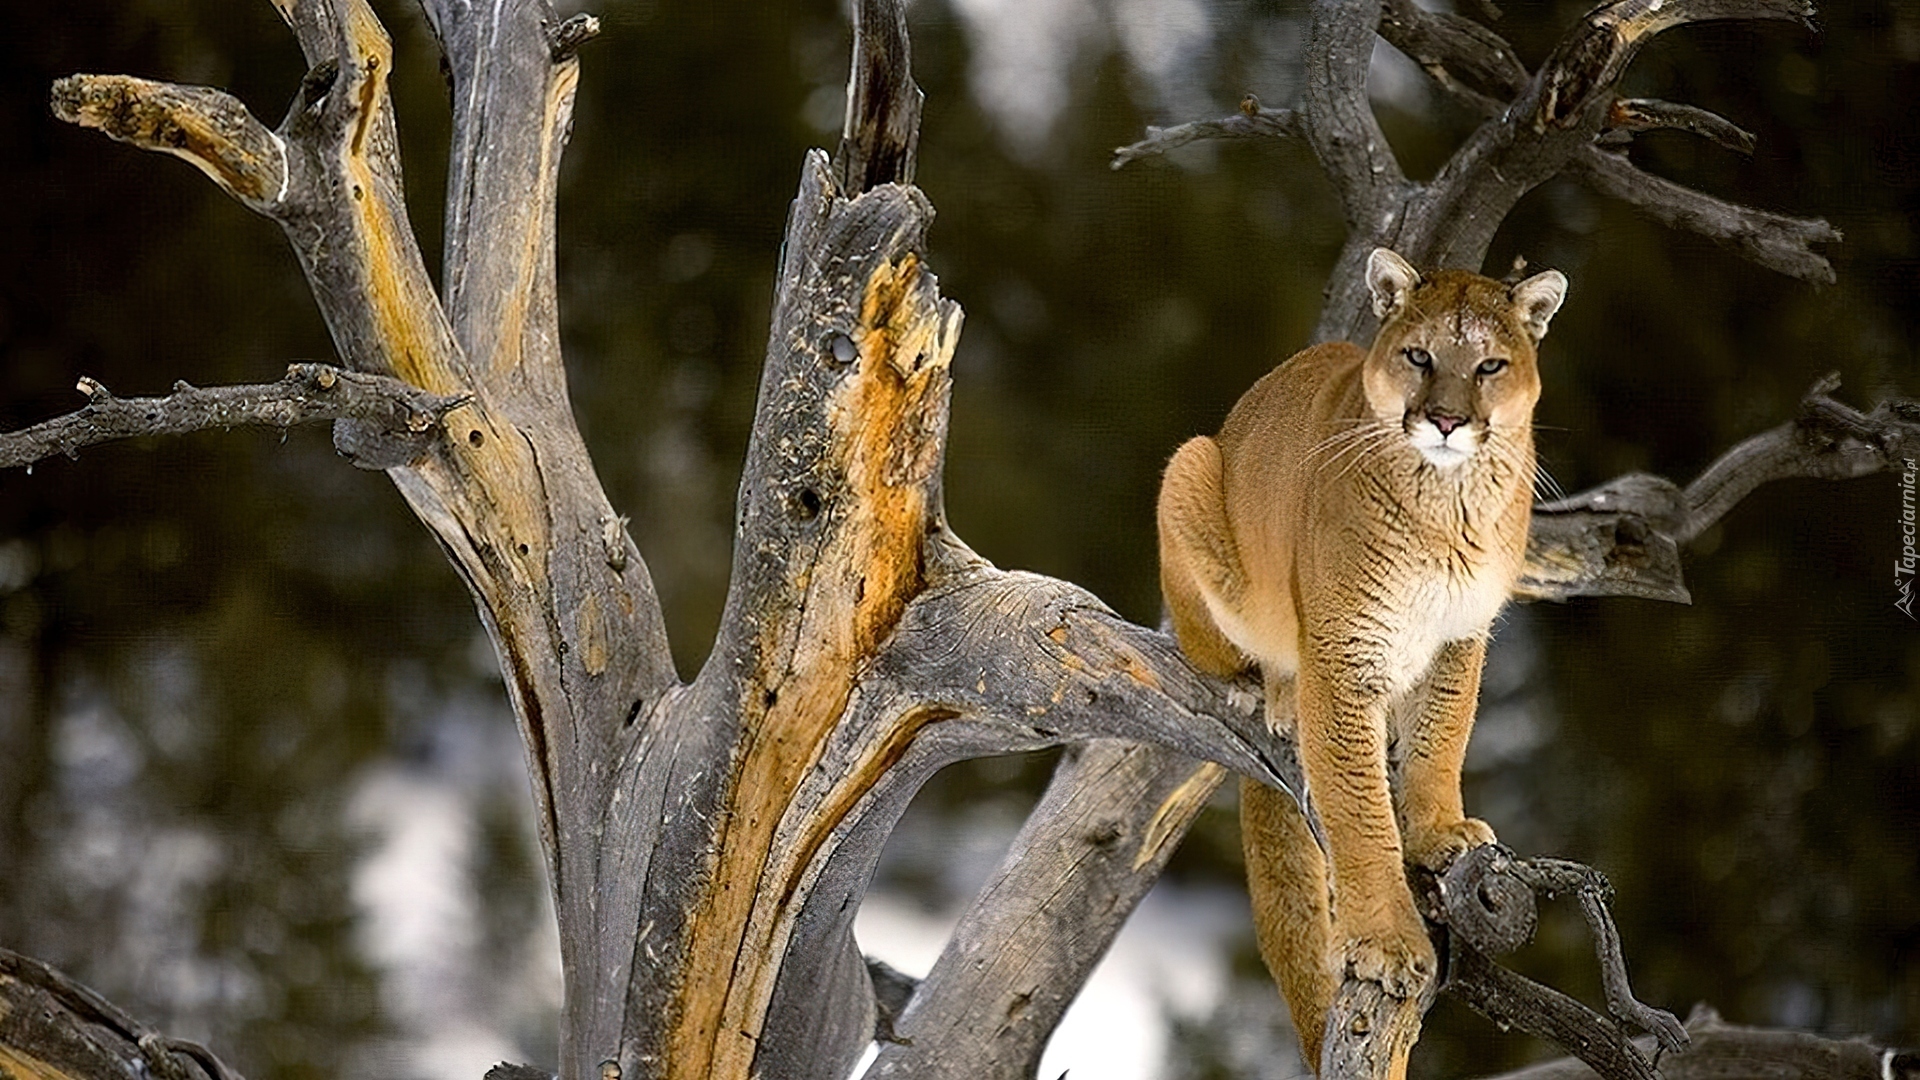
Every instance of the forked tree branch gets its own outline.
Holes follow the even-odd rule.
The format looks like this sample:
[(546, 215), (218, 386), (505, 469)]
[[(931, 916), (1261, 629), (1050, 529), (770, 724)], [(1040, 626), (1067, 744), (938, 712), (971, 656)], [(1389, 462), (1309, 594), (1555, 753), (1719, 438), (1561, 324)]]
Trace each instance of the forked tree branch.
[(1828, 375), (1807, 391), (1795, 418), (1747, 439), (1724, 453), (1684, 489), (1664, 478), (1643, 474), (1625, 475), (1592, 490), (1535, 508), (1526, 567), (1515, 594), (1528, 599), (1565, 600), (1575, 596), (1618, 595), (1684, 602), (1691, 600), (1682, 577), (1679, 551), (1762, 484), (1791, 478), (1850, 479), (1891, 470), (1920, 453), (1920, 402), (1892, 398), (1865, 414), (1827, 396), (1839, 386), (1838, 376)]
[[(1823, 220), (1798, 218), (1740, 206), (1642, 172), (1617, 154), (1555, 136), (1560, 148), (1547, 152), (1520, 152), (1560, 128), (1580, 128), (1601, 142), (1659, 127), (1687, 130), (1738, 152), (1752, 153), (1752, 135), (1703, 108), (1645, 99), (1607, 99), (1607, 92), (1646, 40), (1679, 22), (1756, 17), (1808, 22), (1812, 5), (1786, 0), (1716, 0), (1706, 3), (1650, 5), (1641, 0), (1603, 6), (1543, 64), (1541, 78), (1530, 76), (1509, 45), (1494, 31), (1456, 15), (1425, 10), (1410, 0), (1387, 0), (1378, 34), (1419, 64), (1445, 90), (1489, 119), (1455, 162), (1478, 161), (1474, 180), (1442, 173), (1431, 192), (1409, 196), (1404, 218), (1416, 226), (1408, 233), (1398, 214), (1348, 215), (1351, 230), (1375, 243), (1388, 243), (1417, 260), (1446, 265), (1485, 245), (1476, 230), (1468, 243), (1448, 242), (1424, 254), (1422, 238), (1459, 230), (1462, 215), (1496, 222), (1505, 215), (1475, 204), (1471, 214), (1436, 215), (1431, 208), (1450, 203), (1452, 190), (1524, 192), (1554, 172), (1569, 171), (1601, 193), (1625, 201), (1667, 225), (1708, 236), (1761, 265), (1812, 283), (1831, 283), (1832, 267), (1811, 245), (1840, 241), (1840, 233)], [(1301, 134), (1293, 124), (1255, 127), (1232, 117), (1149, 130), (1148, 138), (1115, 151), (1114, 167), (1202, 138)], [(1341, 296), (1341, 310), (1355, 317), (1362, 308), (1358, 292)], [(1486, 164), (1491, 146), (1508, 145), (1496, 156), (1508, 163), (1496, 169)], [(1532, 123), (1506, 114), (1511, 104), (1532, 112)], [(1343, 333), (1323, 322), (1323, 337)], [(1496, 171), (1500, 181), (1489, 188), (1484, 180)], [(1337, 178), (1351, 172), (1344, 166), (1332, 171)]]
[(83, 377), (76, 388), (90, 399), (84, 408), (12, 433), (0, 434), (0, 468), (23, 467), (56, 455), (74, 456), (79, 449), (114, 440), (250, 426), (285, 428), (309, 422), (348, 419), (359, 420), (394, 443), (412, 448), (416, 456), (425, 454), (430, 441), (438, 436), (447, 414), (467, 402), (464, 397), (435, 395), (388, 377), (348, 371), (318, 363), (290, 364), (285, 377), (276, 383), (199, 388), (181, 382), (165, 397), (118, 398), (95, 380)]
[(1638, 169), (1620, 154), (1589, 145), (1569, 163), (1569, 171), (1596, 191), (1627, 203), (1662, 224), (1704, 236), (1759, 265), (1813, 284), (1830, 284), (1836, 279), (1830, 262), (1813, 248), (1817, 244), (1836, 243), (1843, 239), (1841, 232), (1823, 219), (1795, 217), (1748, 207), (1710, 196)]

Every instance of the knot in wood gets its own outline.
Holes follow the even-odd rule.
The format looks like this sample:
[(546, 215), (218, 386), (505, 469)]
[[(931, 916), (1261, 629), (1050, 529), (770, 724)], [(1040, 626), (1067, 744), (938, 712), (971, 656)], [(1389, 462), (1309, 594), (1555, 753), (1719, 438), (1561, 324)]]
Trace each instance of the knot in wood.
[(1486, 955), (1495, 956), (1513, 951), (1530, 940), (1537, 924), (1537, 905), (1533, 887), (1516, 875), (1513, 854), (1498, 845), (1487, 845), (1460, 855), (1440, 880), (1439, 887), (1446, 924), (1462, 939)]

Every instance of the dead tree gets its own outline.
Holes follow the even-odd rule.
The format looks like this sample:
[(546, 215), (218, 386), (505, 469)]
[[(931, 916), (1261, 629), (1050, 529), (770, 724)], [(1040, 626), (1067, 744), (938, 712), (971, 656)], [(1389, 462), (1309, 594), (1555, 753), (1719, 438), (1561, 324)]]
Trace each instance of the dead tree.
[[(1074, 584), (992, 567), (946, 526), (940, 493), (951, 369), (962, 318), (921, 256), (932, 207), (912, 182), (920, 105), (898, 0), (860, 0), (845, 135), (835, 154), (810, 153), (792, 205), (752, 439), (740, 482), (731, 584), (712, 657), (689, 683), (676, 677), (653, 580), (601, 487), (570, 413), (559, 346), (554, 263), (554, 188), (590, 16), (558, 21), (542, 0), (483, 5), (422, 0), (449, 67), (454, 108), (442, 292), (434, 290), (407, 218), (388, 83), (392, 50), (366, 0), (276, 0), (310, 65), (283, 122), (271, 130), (224, 92), (116, 76), (72, 76), (53, 89), (58, 114), (121, 140), (183, 157), (286, 233), (324, 313), (343, 368), (299, 367), (281, 384), (123, 401), (87, 380), (87, 407), (0, 443), (8, 465), (135, 432), (334, 418), (336, 445), (359, 465), (385, 471), (467, 581), (496, 649), (522, 734), (560, 932), (566, 995), (558, 1075), (639, 1078), (842, 1078), (879, 1030), (886, 1036), (873, 1076), (1029, 1077), (1060, 1014), (1226, 769), (1301, 791), (1291, 748), (1266, 732), (1255, 689), (1197, 676), (1162, 632), (1127, 623)], [(1358, 266), (1382, 242), (1427, 265), (1478, 266), (1496, 227), (1524, 192), (1563, 171), (1782, 271), (1818, 281), (1832, 272), (1809, 245), (1838, 238), (1826, 225), (1733, 206), (1640, 173), (1604, 148), (1606, 138), (1647, 126), (1729, 127), (1683, 106), (1618, 100), (1613, 88), (1637, 50), (1658, 31), (1706, 18), (1808, 18), (1791, 0), (1622, 0), (1599, 7), (1531, 74), (1485, 26), (1413, 6), (1321, 0), (1313, 8), (1307, 93), (1298, 110), (1247, 109), (1224, 122), (1158, 133), (1123, 157), (1214, 134), (1288, 134), (1308, 139), (1341, 192), (1351, 235), (1329, 291), (1320, 338), (1367, 334)], [(1856, 413), (1820, 386), (1797, 418), (1740, 446), (1689, 487), (1637, 476), (1539, 510), (1524, 589), (1531, 597), (1624, 594), (1684, 599), (1677, 549), (1757, 484), (1782, 476), (1859, 476), (1914, 450), (1920, 427), (1909, 404)], [(930, 976), (916, 985), (865, 962), (850, 930), (885, 839), (924, 780), (954, 760), (1067, 744), (1076, 747)], [(1650, 1077), (1649, 1061), (1610, 1020), (1502, 970), (1486, 957), (1524, 934), (1535, 888), (1575, 892), (1600, 936), (1615, 1015), (1679, 1043), (1678, 1023), (1631, 1001), (1595, 874), (1489, 849), (1426, 888), (1436, 932), (1448, 933), (1452, 989), (1500, 1020), (1551, 1034), (1608, 1077)], [(0, 999), (36, 1005), (0, 1012), (0, 1053), (48, 1061), (119, 1040), (145, 1051), (89, 1075), (185, 1074), (177, 1049), (222, 1076), (210, 1053), (170, 1044), (45, 970), (15, 958), (0, 968)], [(1430, 184), (1405, 179), (1366, 106), (1367, 57), (1380, 32), (1489, 117)], [(1351, 979), (1331, 1022), (1329, 1076), (1382, 1075), (1391, 1046), (1413, 1039), (1426, 1001), (1396, 1002)]]

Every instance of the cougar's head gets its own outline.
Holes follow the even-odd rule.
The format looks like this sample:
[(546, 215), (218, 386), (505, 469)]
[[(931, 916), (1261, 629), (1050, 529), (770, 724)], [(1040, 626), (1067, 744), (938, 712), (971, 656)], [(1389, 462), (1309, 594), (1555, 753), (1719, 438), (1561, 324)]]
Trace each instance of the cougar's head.
[(1375, 312), (1382, 324), (1366, 362), (1363, 379), (1367, 402), (1377, 420), (1398, 423), (1410, 442), (1434, 466), (1447, 470), (1471, 460), (1494, 434), (1528, 430), (1540, 389), (1535, 349), (1566, 294), (1567, 278), (1557, 271), (1544, 271), (1511, 286), (1467, 271), (1441, 270), (1422, 275), (1392, 250), (1376, 248), (1368, 261), (1367, 278)]

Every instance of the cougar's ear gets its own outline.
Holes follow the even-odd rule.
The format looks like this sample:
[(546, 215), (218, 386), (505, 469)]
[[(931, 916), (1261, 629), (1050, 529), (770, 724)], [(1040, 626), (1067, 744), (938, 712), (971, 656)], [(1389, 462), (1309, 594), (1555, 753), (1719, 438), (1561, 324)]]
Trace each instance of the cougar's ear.
[(1382, 323), (1402, 309), (1409, 295), (1420, 282), (1420, 275), (1404, 258), (1388, 248), (1380, 247), (1372, 251), (1367, 264), (1367, 283), (1371, 295), (1374, 314)]
[(1532, 339), (1537, 343), (1546, 335), (1550, 321), (1562, 305), (1568, 285), (1568, 279), (1559, 271), (1549, 270), (1530, 277), (1512, 286), (1510, 292), (1515, 314)]

